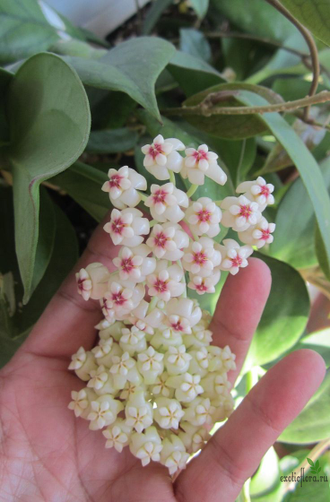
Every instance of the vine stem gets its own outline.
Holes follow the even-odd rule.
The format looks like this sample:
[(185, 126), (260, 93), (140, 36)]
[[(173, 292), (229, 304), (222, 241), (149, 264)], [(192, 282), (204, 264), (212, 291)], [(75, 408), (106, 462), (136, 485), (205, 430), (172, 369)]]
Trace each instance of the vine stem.
[[(309, 96), (314, 96), (317, 90), (320, 72), (320, 68), (317, 47), (313, 38), (310, 32), (277, 0), (266, 0), (267, 3), (271, 5), (283, 15), (297, 28), (304, 38), (309, 48), (310, 52), (313, 74), (313, 78), (309, 93)], [(308, 105), (305, 110), (304, 114), (306, 119), (308, 119), (310, 105)]]
[[(214, 115), (234, 115), (261, 114), (271, 112), (287, 112), (301, 108), (330, 101), (330, 91), (323, 91), (315, 95), (292, 101), (282, 103), (251, 107), (247, 106), (237, 107), (214, 107), (218, 95), (218, 101), (221, 100), (221, 92), (209, 94), (206, 99), (197, 105), (193, 106), (186, 106), (166, 109), (162, 110), (162, 115), (167, 116), (176, 115), (180, 116), (193, 115), (198, 115), (208, 117)], [(239, 92), (235, 92), (235, 95), (239, 95)], [(213, 98), (213, 103), (212, 100), (209, 98)]]
[(187, 193), (187, 197), (189, 198), (196, 192), (199, 187), (199, 185), (192, 184), (188, 190)]

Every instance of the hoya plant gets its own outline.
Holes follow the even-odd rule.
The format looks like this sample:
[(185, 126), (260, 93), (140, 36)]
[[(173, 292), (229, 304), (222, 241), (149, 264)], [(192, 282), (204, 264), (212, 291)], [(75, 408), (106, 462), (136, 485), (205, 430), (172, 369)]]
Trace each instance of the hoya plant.
[[(45, 472), (61, 480), (63, 473), (57, 460), (53, 462), (54, 435), (73, 458), (75, 454), (79, 485), (55, 483), (51, 485), (59, 496), (70, 485), (73, 499), (153, 500), (146, 487), (155, 482), (154, 499), (161, 500), (155, 484), (160, 474), (167, 488), (175, 486), (177, 500), (329, 500), (329, 483), (319, 479), (320, 474), (330, 479), (330, 2), (324, 0), (155, 0), (137, 11), (136, 16), (105, 39), (71, 24), (43, 0), (0, 0), (0, 437), (6, 462), (0, 460), (0, 476), (10, 501), (14, 489), (5, 467), (17, 452), (16, 440), (26, 434), (25, 444), (37, 445), (38, 455), (48, 460), (31, 485), (46, 483)], [(110, 472), (115, 482), (103, 489), (94, 479), (110, 484), (104, 465), (111, 465), (117, 453), (126, 469)], [(267, 414), (256, 413), (257, 396), (264, 395), (270, 400)], [(319, 355), (297, 349), (312, 349), (324, 359), (327, 371), (323, 376)], [(308, 483), (297, 479), (298, 472), (313, 475)], [(284, 399), (289, 419), (280, 420)], [(174, 500), (172, 490), (164, 492), (166, 502)], [(231, 453), (244, 446), (244, 454), (235, 458)], [(93, 446), (103, 446), (96, 458)], [(280, 398), (272, 381), (281, 386)], [(61, 381), (51, 384), (61, 371)], [(248, 339), (257, 328), (248, 349)]]

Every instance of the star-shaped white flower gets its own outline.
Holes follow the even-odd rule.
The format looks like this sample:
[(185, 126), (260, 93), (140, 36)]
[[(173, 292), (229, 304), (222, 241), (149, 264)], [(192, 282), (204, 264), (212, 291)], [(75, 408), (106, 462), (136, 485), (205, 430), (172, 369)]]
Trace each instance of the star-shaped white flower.
[(132, 369), (135, 365), (135, 361), (134, 359), (130, 357), (128, 352), (125, 352), (121, 357), (119, 356), (113, 356), (112, 361), (113, 359), (113, 364), (110, 369), (110, 373), (114, 375), (128, 376), (127, 375), (130, 369)]
[(211, 238), (212, 238), (219, 234), (220, 230), (220, 223), (222, 215), (220, 208), (208, 197), (202, 197), (192, 203), (186, 212), (186, 217), (191, 229), (194, 234), (199, 236), (204, 234)]
[(113, 346), (113, 339), (114, 338), (110, 337), (106, 339), (100, 339), (100, 340), (97, 346), (92, 349), (92, 351), (96, 359), (102, 358), (103, 357), (109, 354)]
[(154, 371), (158, 372), (162, 371), (164, 354), (159, 353), (155, 351), (155, 349), (151, 346), (144, 352), (138, 354), (138, 360), (140, 363), (141, 371), (143, 372)]
[(101, 263), (95, 263), (97, 262), (87, 265), (86, 269), (82, 268), (76, 275), (76, 279), (78, 287), (78, 292), (83, 298), (86, 301), (90, 299), (96, 299), (98, 300), (103, 297), (107, 289), (107, 286), (110, 275), (108, 269)]
[(238, 232), (238, 237), (243, 243), (248, 244), (252, 246), (256, 246), (259, 250), (261, 248), (266, 244), (271, 244), (274, 238), (272, 234), (275, 230), (275, 223), (269, 223), (263, 216), (258, 223), (254, 226), (249, 228), (243, 232)]
[(149, 221), (147, 218), (143, 218), (143, 213), (135, 208), (127, 208), (120, 211), (117, 209), (113, 209), (110, 216), (110, 222), (106, 223), (103, 228), (108, 233), (109, 233), (113, 243), (116, 245), (120, 244), (124, 246), (133, 247), (140, 245), (143, 241), (143, 235), (149, 234), (150, 227), (149, 226)]
[(69, 403), (68, 407), (69, 409), (74, 411), (75, 416), (78, 417), (88, 408), (89, 404), (87, 393), (85, 389), (81, 389), (79, 392), (75, 391), (72, 391), (71, 394), (72, 401)]
[(188, 178), (191, 183), (197, 185), (204, 185), (204, 177), (207, 176), (215, 182), (221, 185), (225, 184), (227, 180), (227, 176), (225, 173), (217, 163), (218, 155), (213, 152), (208, 151), (208, 146), (204, 144), (199, 146), (197, 150), (193, 148), (187, 148), (185, 151), (186, 156), (184, 160), (184, 166), (180, 174), (185, 178)]
[(203, 393), (204, 391), (203, 387), (200, 385), (201, 379), (201, 375), (193, 375), (189, 373), (185, 373), (182, 377), (183, 377), (183, 381), (180, 386), (176, 391), (175, 396), (179, 401), (184, 402), (190, 402), (194, 400), (198, 395)]
[(125, 423), (123, 419), (117, 418), (114, 424), (110, 426), (105, 430), (101, 432), (107, 440), (105, 446), (106, 448), (110, 448), (114, 447), (120, 454), (122, 452), (124, 447), (128, 444), (130, 433), (130, 429)]
[(111, 409), (109, 401), (91, 401), (91, 410), (92, 410), (89, 414), (87, 418), (90, 422), (90, 429), (94, 430), (101, 429), (107, 425), (109, 425), (116, 420), (116, 416)]
[(222, 260), (220, 265), (220, 269), (225, 271), (229, 271), (233, 275), (237, 274), (240, 268), (245, 268), (248, 264), (247, 258), (251, 255), (253, 251), (252, 247), (247, 245), (241, 247), (237, 242), (232, 239), (224, 239), (223, 244), (218, 246), (222, 256)]
[(141, 190), (143, 191), (147, 189), (147, 182), (145, 178), (134, 170), (127, 166), (123, 166), (118, 170), (112, 168), (108, 172), (109, 181), (107, 181), (102, 185), (102, 190), (109, 193), (109, 197), (112, 204), (119, 209), (123, 209), (126, 207), (134, 207), (141, 201), (141, 196), (137, 190)]
[(172, 261), (176, 261), (182, 258), (184, 253), (182, 249), (187, 247), (189, 243), (189, 236), (184, 232), (180, 226), (169, 222), (162, 225), (157, 224), (153, 227), (150, 235), (146, 243), (150, 248), (156, 258), (161, 259), (161, 258)]
[(221, 222), (225, 227), (231, 227), (234, 231), (241, 232), (245, 231), (251, 226), (256, 225), (261, 218), (260, 206), (256, 202), (252, 202), (243, 195), (238, 197), (228, 196), (221, 203), (221, 208), (224, 210)]
[(188, 288), (196, 291), (200, 295), (207, 293), (214, 293), (216, 284), (220, 281), (220, 270), (213, 270), (211, 275), (207, 277), (202, 277), (199, 275), (195, 275), (191, 273), (189, 275), (190, 280), (188, 284)]
[(157, 407), (154, 411), (154, 417), (156, 422), (164, 429), (178, 429), (181, 418), (185, 415), (180, 404), (177, 400), (173, 399), (169, 399), (164, 397), (161, 397), (155, 400)]
[(90, 373), (91, 378), (88, 383), (87, 386), (94, 389), (95, 390), (100, 390), (108, 380), (109, 379), (109, 375), (104, 366), (102, 365), (97, 368), (97, 370), (92, 370)]
[(213, 269), (219, 265), (221, 261), (221, 253), (214, 248), (214, 241), (208, 237), (202, 237), (197, 241), (195, 241), (190, 244), (183, 257), (183, 265), (186, 270), (201, 277), (207, 277), (211, 275), (213, 271)]
[(147, 278), (148, 292), (150, 296), (156, 296), (166, 302), (170, 300), (173, 297), (177, 297), (182, 295), (185, 289), (185, 285), (182, 281), (183, 277), (183, 271), (177, 264), (168, 267), (168, 262), (165, 260), (158, 261), (156, 269), (153, 274), (150, 274)]
[(143, 163), (148, 172), (150, 172), (153, 176), (159, 180), (166, 180), (170, 178), (169, 170), (177, 173), (181, 170), (183, 163), (183, 158), (178, 152), (185, 148), (182, 142), (177, 139), (173, 138), (164, 139), (162, 135), (159, 135), (153, 139), (153, 143), (145, 145), (141, 149), (145, 156)]
[(113, 263), (119, 271), (119, 276), (122, 281), (127, 281), (127, 280), (139, 283), (145, 281), (146, 277), (154, 271), (156, 266), (156, 260), (152, 257), (147, 257), (150, 253), (150, 248), (144, 244), (142, 244), (134, 248), (123, 247), (120, 249), (118, 257), (113, 259)]
[(237, 193), (244, 193), (247, 198), (258, 203), (261, 211), (263, 211), (266, 207), (266, 206), (274, 204), (274, 197), (272, 194), (274, 190), (274, 185), (266, 182), (265, 179), (260, 176), (254, 181), (246, 181), (239, 184), (236, 190)]
[(186, 298), (173, 298), (166, 304), (166, 311), (167, 317), (164, 322), (170, 327), (176, 331), (182, 334), (191, 334), (191, 328), (197, 324), (200, 320), (202, 315), (201, 309), (199, 308), (193, 300)]
[(130, 427), (133, 427), (138, 433), (142, 433), (143, 430), (147, 428), (153, 423), (153, 419), (151, 407), (146, 403), (140, 406), (133, 406), (128, 403), (125, 409), (126, 419), (125, 424)]
[(151, 194), (144, 203), (146, 207), (149, 207), (151, 215), (155, 220), (162, 222), (169, 221), (176, 224), (184, 218), (185, 214), (180, 207), (187, 208), (189, 204), (189, 200), (187, 196), (183, 191), (176, 188), (173, 183), (167, 183), (161, 186), (157, 185), (151, 185)]

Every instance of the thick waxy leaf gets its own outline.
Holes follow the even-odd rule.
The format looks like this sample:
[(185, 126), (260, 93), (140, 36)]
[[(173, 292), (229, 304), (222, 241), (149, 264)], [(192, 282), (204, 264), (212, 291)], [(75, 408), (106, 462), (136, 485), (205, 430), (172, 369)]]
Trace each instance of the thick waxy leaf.
[[(302, 178), (298, 178), (287, 191), (280, 204), (276, 216), (276, 237), (270, 248), (270, 254), (275, 257), (292, 265), (293, 267), (301, 269), (311, 267), (317, 264), (317, 257), (315, 249), (314, 235), (315, 231), (315, 216), (313, 207), (304, 184)], [(330, 161), (326, 160), (321, 165), (321, 172), (323, 176), (323, 182), (328, 191), (330, 188)], [(318, 249), (320, 249), (320, 243), (318, 239)]]
[[(313, 207), (324, 245), (326, 262), (330, 264), (330, 200), (324, 182), (321, 171), (314, 158), (301, 139), (283, 117), (277, 113), (264, 113), (261, 118), (279, 142), (285, 148), (293, 163), (297, 168), (304, 184)], [(248, 106), (263, 106), (268, 103), (260, 96), (244, 91), (240, 92), (240, 98)]]
[[(270, 493), (274, 496), (274, 491), (278, 491), (280, 483), (280, 474), (279, 459), (273, 447), (271, 447), (267, 452), (263, 458), (256, 473), (255, 473), (251, 479), (249, 490), (250, 495), (253, 497), (253, 500), (258, 500), (264, 496)], [(274, 497), (274, 502), (277, 502), (277, 498)]]
[(120, 129), (109, 130), (93, 131), (91, 132), (87, 146), (87, 151), (94, 153), (109, 153), (126, 152), (134, 147), (138, 139), (138, 135), (136, 131), (133, 131), (126, 128), (122, 128)]
[(65, 57), (65, 59), (75, 68), (84, 84), (103, 89), (113, 90), (125, 92), (157, 118), (160, 118), (154, 90), (156, 80), (175, 52), (174, 46), (168, 42), (162, 39), (153, 37), (140, 37), (122, 43), (97, 60), (87, 60), (82, 58), (72, 57)]
[(322, 237), (320, 233), (319, 227), (316, 223), (315, 230), (315, 249), (318, 262), (326, 278), (330, 281), (330, 267), (326, 251)]
[(294, 348), (294, 350), (302, 349), (302, 348), (315, 350), (322, 356), (325, 362), (328, 369), (330, 366), (330, 328), (326, 328), (324, 329), (307, 335), (299, 340), (298, 344)]
[[(242, 139), (252, 137), (266, 131), (267, 127), (258, 115), (212, 115), (208, 117), (197, 115), (187, 115), (186, 120), (197, 128), (208, 133), (224, 139)], [(228, 84), (222, 84), (212, 87), (189, 98), (184, 102), (184, 106), (195, 106), (202, 102), (209, 94), (224, 91), (232, 91), (233, 95), (219, 102), (215, 107), (242, 106), (243, 102), (240, 97), (240, 91), (244, 90), (252, 92), (265, 98), (270, 104), (282, 102), (282, 98), (266, 87), (257, 86), (252, 84), (236, 83), (230, 83)]]
[(180, 29), (180, 49), (184, 52), (190, 54), (195, 57), (202, 59), (204, 61), (210, 61), (211, 57), (211, 48), (206, 38), (203, 33), (195, 29)]
[(190, 3), (192, 7), (195, 11), (198, 17), (201, 19), (206, 15), (208, 8), (209, 4), (209, 0), (190, 0)]
[(294, 16), (297, 19), (312, 32), (314, 36), (329, 46), (330, 44), (330, 30), (328, 22), (330, 15), (330, 0), (281, 0), (281, 2)]
[(0, 58), (1, 62), (6, 63), (25, 58), (37, 52), (48, 49), (59, 37), (55, 28), (48, 23), (37, 1), (33, 0), (1, 0), (0, 7)]
[[(11, 188), (0, 187), (0, 205), (1, 215), (5, 214), (6, 218), (0, 218), (0, 232), (4, 239), (0, 248), (0, 367), (4, 365), (11, 357), (24, 340), (33, 325), (38, 319), (49, 301), (77, 259), (78, 253), (78, 246), (74, 230), (64, 213), (48, 199), (54, 214), (54, 238), (52, 255), (45, 273), (32, 296), (28, 305), (22, 306), (23, 287), (20, 277), (15, 251), (13, 202)], [(1, 273), (4, 275), (1, 280)]]
[(220, 73), (207, 63), (199, 58), (193, 56), (180, 51), (176, 51), (169, 64), (168, 69), (188, 97), (205, 89), (223, 82), (226, 80), (221, 73)]
[(0, 67), (0, 146), (4, 145), (9, 143), (9, 132), (8, 121), (6, 111), (6, 95), (9, 84), (13, 76), (10, 72), (7, 71)]
[(76, 73), (60, 58), (52, 54), (43, 53), (32, 57), (23, 64), (15, 75), (9, 90), (8, 116), (9, 116), (12, 143), (7, 153), (12, 166), (14, 185), (15, 230), (16, 250), (25, 293), (23, 302), (27, 302), (31, 294), (33, 283), (33, 275), (39, 232), (39, 187), (40, 183), (64, 170), (76, 160), (85, 148), (90, 130), (90, 115), (87, 97), (83, 87)]
[(244, 367), (244, 371), (248, 371), (252, 367), (256, 365), (263, 365), (275, 359), (292, 347), (297, 341), (303, 332), (308, 319), (310, 305), (308, 293), (304, 282), (300, 274), (294, 269), (288, 265), (282, 262), (258, 253), (253, 254), (263, 260), (270, 268), (272, 276), (272, 283), (271, 292), (261, 319), (251, 345)]
[(56, 184), (64, 190), (97, 221), (101, 221), (104, 217), (111, 207), (108, 194), (101, 190), (103, 183), (108, 180), (107, 174), (91, 166), (80, 162), (76, 162), (67, 170), (52, 179), (52, 183)]
[(288, 427), (284, 431), (279, 438), (279, 440), (288, 443), (293, 443), (297, 444), (306, 443), (313, 443), (328, 438), (330, 435), (330, 370), (327, 370), (327, 374), (322, 384), (307, 404), (304, 409)]
[(243, 30), (255, 35), (280, 41), (285, 41), (291, 34), (295, 32), (295, 27), (281, 14), (275, 9), (263, 0), (249, 0), (248, 4), (245, 0), (211, 0), (211, 4), (234, 24)]
[(173, 3), (173, 0), (155, 0), (152, 4), (146, 15), (143, 23), (142, 30), (143, 35), (149, 35), (152, 31), (158, 20), (161, 16), (164, 11)]

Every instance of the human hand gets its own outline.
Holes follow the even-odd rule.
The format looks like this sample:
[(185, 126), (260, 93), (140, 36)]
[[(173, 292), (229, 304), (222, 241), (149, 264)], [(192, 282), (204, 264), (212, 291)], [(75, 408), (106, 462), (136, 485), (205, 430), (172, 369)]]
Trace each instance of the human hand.
[[(255, 472), (262, 457), (280, 434), (301, 410), (319, 386), (324, 376), (325, 366), (322, 357), (310, 350), (302, 350), (292, 353), (271, 369), (252, 390), (224, 425), (213, 437), (198, 457), (194, 458), (173, 484), (166, 468), (154, 462), (145, 467), (126, 449), (122, 452), (104, 449), (104, 435), (89, 430), (84, 421), (78, 419), (67, 409), (72, 389), (78, 390), (85, 385), (67, 370), (71, 355), (82, 345), (88, 350), (95, 344), (96, 334), (94, 327), (102, 317), (98, 303), (85, 303), (77, 294), (73, 272), (54, 297), (27, 340), (9, 363), (0, 373), (0, 500), (4, 502), (22, 501), (27, 502), (82, 502), (86, 501), (107, 502), (200, 502), (234, 502), (246, 479)], [(228, 279), (222, 293), (211, 326), (214, 336), (214, 343), (222, 347), (228, 344), (236, 356), (237, 369), (228, 375), (233, 383), (240, 370), (269, 293), (271, 281), (269, 268), (259, 259), (250, 259), (248, 267)], [(86, 251), (77, 266), (77, 270), (93, 261), (102, 262), (110, 269), (115, 250), (100, 225), (94, 234)]]

